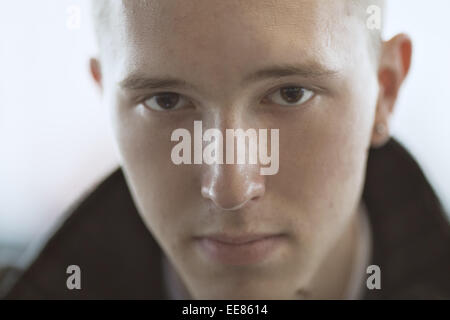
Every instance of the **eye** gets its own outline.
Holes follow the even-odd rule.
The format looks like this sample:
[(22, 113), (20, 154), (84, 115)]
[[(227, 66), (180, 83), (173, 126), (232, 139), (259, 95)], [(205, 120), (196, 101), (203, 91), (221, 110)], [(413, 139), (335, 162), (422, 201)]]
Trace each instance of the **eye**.
[(163, 92), (165, 93), (160, 93), (152, 96), (143, 101), (142, 104), (146, 107), (158, 111), (166, 111), (175, 110), (181, 108), (186, 102), (185, 98), (176, 93), (170, 92)]
[(312, 98), (314, 94), (314, 92), (305, 88), (301, 87), (291, 86), (286, 86), (288, 87), (283, 87), (271, 94), (267, 97), (271, 100), (270, 101), (281, 105), (290, 106), (295, 106), (300, 105), (306, 102)]

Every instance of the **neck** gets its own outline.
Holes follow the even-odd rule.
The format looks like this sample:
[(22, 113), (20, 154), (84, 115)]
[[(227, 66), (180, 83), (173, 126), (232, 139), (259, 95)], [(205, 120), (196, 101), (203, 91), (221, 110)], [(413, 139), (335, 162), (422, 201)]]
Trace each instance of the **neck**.
[(368, 253), (369, 247), (367, 230), (365, 218), (367, 220), (364, 204), (365, 203), (361, 202), (346, 229), (334, 246), (322, 262), (311, 284), (311, 294), (308, 298), (315, 299), (356, 299), (365, 273), (364, 267), (367, 263)]

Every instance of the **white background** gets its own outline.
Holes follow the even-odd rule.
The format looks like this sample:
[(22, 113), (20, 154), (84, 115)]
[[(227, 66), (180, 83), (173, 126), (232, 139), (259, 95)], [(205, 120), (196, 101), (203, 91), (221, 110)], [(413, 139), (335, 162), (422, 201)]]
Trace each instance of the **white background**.
[[(17, 242), (24, 243), (46, 231), (60, 214), (91, 185), (100, 179), (117, 165), (114, 146), (109, 129), (108, 115), (88, 74), (88, 56), (96, 52), (91, 29), (87, 2), (79, 0), (18, 0), (12, 1), (0, 0), (0, 242)], [(413, 153), (437, 191), (448, 211), (450, 202), (450, 0), (389, 0), (385, 37), (404, 31), (412, 36), (414, 43), (414, 55), (411, 74), (403, 90), (393, 118), (393, 134)], [(81, 9), (79, 29), (69, 17), (73, 14), (70, 6)]]

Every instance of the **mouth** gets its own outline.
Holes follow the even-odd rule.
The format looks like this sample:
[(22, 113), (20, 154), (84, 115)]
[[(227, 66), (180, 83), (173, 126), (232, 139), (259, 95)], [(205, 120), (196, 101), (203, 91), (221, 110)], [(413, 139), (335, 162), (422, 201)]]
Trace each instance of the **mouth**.
[(200, 237), (196, 237), (195, 239), (202, 254), (212, 261), (220, 264), (231, 265), (244, 265), (257, 264), (262, 262), (274, 254), (277, 249), (281, 246), (286, 239), (286, 235), (282, 234), (245, 234), (241, 235), (217, 234)]

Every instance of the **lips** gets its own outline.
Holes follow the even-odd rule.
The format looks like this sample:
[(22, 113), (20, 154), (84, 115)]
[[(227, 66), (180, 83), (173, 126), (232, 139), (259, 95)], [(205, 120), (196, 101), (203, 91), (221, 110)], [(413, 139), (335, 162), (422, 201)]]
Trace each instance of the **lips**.
[(197, 243), (203, 255), (209, 260), (218, 263), (228, 265), (240, 265), (257, 264), (262, 262), (271, 256), (282, 244), (285, 239), (285, 236), (281, 234), (249, 234), (239, 235), (215, 234), (196, 238)]

